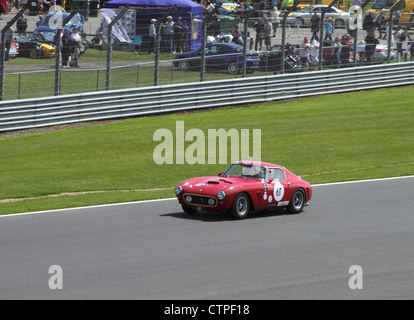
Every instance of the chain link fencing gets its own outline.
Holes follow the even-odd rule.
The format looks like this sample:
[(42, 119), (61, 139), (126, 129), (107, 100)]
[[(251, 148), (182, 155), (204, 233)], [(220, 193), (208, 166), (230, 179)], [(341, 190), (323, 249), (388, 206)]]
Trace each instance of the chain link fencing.
[[(237, 15), (220, 16), (212, 15), (195, 16), (190, 12), (180, 11), (178, 15), (174, 7), (165, 12), (152, 15), (140, 14), (138, 10), (114, 10), (130, 39), (129, 43), (120, 42), (106, 22), (102, 23), (102, 16), (95, 10), (84, 23), (83, 36), (83, 44), (85, 51), (80, 57), (80, 68), (62, 68), (61, 57), (43, 57), (36, 59), (26, 58), (19, 69), (18, 59), (23, 59), (18, 55), (7, 63), (0, 58), (0, 77), (4, 86), (1, 96), (2, 100), (9, 100), (98, 91), (132, 88), (249, 77), (258, 77), (284, 73), (307, 72), (371, 64), (391, 62), (395, 54), (388, 55), (388, 41), (381, 38), (372, 60), (368, 61), (364, 55), (366, 46), (362, 41), (367, 36), (367, 31), (361, 29), (353, 30), (349, 28), (349, 19), (334, 24), (331, 39), (319, 41), (320, 49), (316, 47), (317, 43), (311, 41), (314, 35), (309, 20), (300, 21), (285, 11), (281, 11), (278, 20), (274, 19), (271, 11), (257, 8), (253, 12), (243, 12)], [(395, 61), (411, 60), (411, 41), (407, 40), (399, 43)], [(171, 36), (167, 34), (167, 16), (172, 16), (176, 26), (180, 24), (187, 31)], [(309, 62), (306, 66), (300, 56), (300, 46), (306, 36), (310, 39)], [(358, 45), (351, 43), (345, 51), (346, 44), (340, 44), (345, 34), (352, 34), (351, 41), (359, 38)], [(33, 35), (36, 28), (35, 24), (37, 16), (30, 16), (27, 35)], [(315, 35), (324, 38), (328, 14)], [(155, 19), (156, 36), (152, 41), (148, 34), (152, 19)], [(215, 23), (220, 25), (219, 33), (215, 29)], [(1, 45), (1, 51), (5, 53), (6, 45)], [(341, 47), (343, 56), (337, 54)], [(3, 17), (2, 26), (6, 20), (11, 21)], [(30, 71), (24, 71), (25, 64)], [(24, 47), (19, 43), (19, 51)], [(397, 41), (389, 47), (397, 45)], [(376, 34), (378, 39), (379, 33), (377, 29)], [(92, 58), (87, 57), (93, 52)]]

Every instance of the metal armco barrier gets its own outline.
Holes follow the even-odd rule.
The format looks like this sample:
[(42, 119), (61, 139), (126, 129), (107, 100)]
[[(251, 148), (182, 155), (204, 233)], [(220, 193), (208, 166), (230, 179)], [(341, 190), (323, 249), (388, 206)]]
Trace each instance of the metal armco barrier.
[(103, 91), (98, 92), (69, 95), (55, 96), (45, 98), (13, 100), (0, 103), (0, 132), (88, 121), (115, 119), (200, 109), (205, 108), (255, 103), (310, 96), (414, 84), (414, 62), (378, 65), (311, 72), (226, 80), (182, 84), (131, 89)]

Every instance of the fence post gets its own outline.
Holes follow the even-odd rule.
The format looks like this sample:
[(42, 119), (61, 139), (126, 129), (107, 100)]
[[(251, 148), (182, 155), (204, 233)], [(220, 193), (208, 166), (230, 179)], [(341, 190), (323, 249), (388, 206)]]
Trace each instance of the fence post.
[(154, 69), (154, 86), (157, 86), (159, 81), (159, 63), (160, 49), (160, 45), (161, 35), (160, 37), (161, 31), (162, 23), (173, 11), (177, 9), (177, 5), (173, 5), (175, 6), (169, 8), (168, 11), (162, 18), (157, 20), (156, 27), (157, 32), (156, 35), (156, 48), (155, 52)]
[(6, 45), (5, 41), (6, 37), (5, 38), (6, 32), (7, 32), (11, 29), (12, 25), (24, 14), (25, 10), (20, 10), (6, 25), (1, 31), (1, 35), (0, 56), (0, 101), (3, 101), (4, 97), (4, 79), (5, 59), (5, 55)]
[(247, 40), (248, 24), (248, 20), (261, 6), (263, 2), (264, 1), (259, 1), (252, 11), (245, 13), (242, 17), (244, 20), (243, 42), (243, 73), (242, 77), (244, 78), (246, 76), (247, 60), (246, 62), (247, 56)]
[(334, 0), (327, 6), (329, 7), (324, 8), (321, 13), (321, 17), (320, 21), (321, 25), (320, 30), (320, 39), (319, 56), (319, 70), (321, 70), (323, 65), (323, 42), (324, 36), (323, 38), (324, 28), (324, 18), (326, 13), (330, 10), (332, 6), (335, 6), (338, 0)]
[(290, 13), (296, 9), (300, 2), (300, 0), (295, 0), (295, 1), (292, 7), (283, 15), (282, 24), (282, 39), (281, 50), (282, 48), (281, 57), (281, 73), (284, 74), (285, 70), (285, 59), (286, 31), (286, 24), (287, 18)]
[[(389, 25), (387, 36), (387, 44), (388, 48), (387, 57), (387, 63), (390, 63), (391, 57), (391, 38), (393, 30), (393, 17), (394, 13), (401, 4), (404, 3), (404, 0), (400, 0), (397, 4), (393, 6), (394, 7), (390, 10)], [(397, 55), (398, 57), (398, 52)]]
[(112, 20), (108, 26), (108, 39), (107, 58), (106, 79), (106, 90), (110, 90), (110, 85), (111, 69), (112, 49), (112, 28), (117, 21), (129, 10), (129, 6), (128, 6), (124, 8), (123, 8), (119, 14)]
[(61, 32), (64, 28), (64, 27), (72, 18), (78, 11), (74, 11), (70, 13), (70, 15), (63, 20), (61, 27), (57, 26), (56, 33), (56, 38), (55, 42), (56, 46), (55, 61), (55, 86), (54, 95), (56, 96), (60, 95), (61, 83)]

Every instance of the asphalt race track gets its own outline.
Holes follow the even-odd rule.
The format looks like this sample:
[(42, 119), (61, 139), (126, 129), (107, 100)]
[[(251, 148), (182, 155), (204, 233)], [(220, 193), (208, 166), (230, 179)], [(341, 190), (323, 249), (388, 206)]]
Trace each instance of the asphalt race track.
[[(414, 299), (414, 176), (400, 178), (314, 186), (314, 193), (311, 205), (298, 215), (289, 215), (283, 210), (252, 215), (241, 221), (234, 221), (225, 215), (200, 213), (195, 217), (187, 217), (181, 210), (176, 200), (169, 200), (75, 209), (0, 217), (0, 299), (225, 299)], [(55, 274), (49, 271), (50, 266), (60, 266), (62, 289), (49, 289), (50, 280)], [(354, 275), (349, 269), (353, 265), (361, 266), (360, 283), (362, 289), (351, 289), (349, 285)]]

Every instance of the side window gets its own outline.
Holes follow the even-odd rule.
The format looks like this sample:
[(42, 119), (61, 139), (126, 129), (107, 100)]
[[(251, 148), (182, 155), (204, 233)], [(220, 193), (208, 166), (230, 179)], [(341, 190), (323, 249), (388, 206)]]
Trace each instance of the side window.
[(403, 10), (405, 7), (405, 1), (402, 1), (397, 7), (396, 5), (396, 10)]
[(274, 180), (278, 179), (280, 181), (285, 181), (285, 173), (282, 169), (276, 168), (270, 168), (269, 171), (269, 178), (273, 179)]

